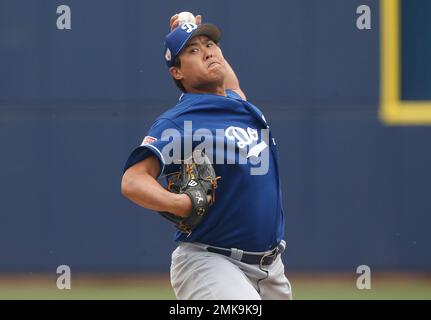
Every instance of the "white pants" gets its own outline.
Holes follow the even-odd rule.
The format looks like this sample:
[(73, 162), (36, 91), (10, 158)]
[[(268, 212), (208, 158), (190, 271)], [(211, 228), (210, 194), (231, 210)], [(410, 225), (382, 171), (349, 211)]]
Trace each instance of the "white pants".
[(275, 300), (292, 299), (292, 293), (290, 284), (284, 273), (284, 267), (280, 254), (270, 266), (263, 266), (247, 264), (226, 256), (216, 253), (208, 252), (202, 244), (182, 242), (172, 253), (171, 274), (171, 283), (177, 299), (182, 300), (251, 300), (270, 299)]

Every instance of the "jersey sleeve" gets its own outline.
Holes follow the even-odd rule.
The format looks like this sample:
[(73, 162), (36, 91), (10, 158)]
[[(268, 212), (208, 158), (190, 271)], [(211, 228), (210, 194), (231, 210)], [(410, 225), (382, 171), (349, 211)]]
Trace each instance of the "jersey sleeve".
[(131, 153), (127, 160), (123, 170), (123, 173), (138, 162), (142, 161), (151, 156), (156, 156), (160, 165), (160, 171), (158, 177), (165, 174), (175, 171), (176, 165), (172, 163), (167, 163), (163, 154), (163, 148), (172, 141), (163, 138), (164, 133), (168, 132), (168, 130), (176, 130), (180, 136), (182, 133), (179, 127), (175, 123), (168, 119), (158, 119), (152, 126), (145, 137), (143, 139), (140, 146), (136, 147)]

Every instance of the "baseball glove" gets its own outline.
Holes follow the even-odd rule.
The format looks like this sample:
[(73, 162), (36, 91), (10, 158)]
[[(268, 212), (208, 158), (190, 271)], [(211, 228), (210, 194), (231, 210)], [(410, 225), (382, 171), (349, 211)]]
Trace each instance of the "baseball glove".
[[(167, 190), (175, 193), (188, 195), (192, 203), (192, 210), (187, 217), (180, 217), (167, 212), (158, 212), (165, 218), (174, 223), (177, 228), (182, 232), (190, 234), (201, 222), (207, 213), (209, 208), (215, 201), (215, 190), (217, 187), (217, 180), (221, 177), (216, 177), (214, 169), (208, 157), (200, 150), (195, 150), (192, 156), (181, 163), (180, 171), (171, 174), (167, 176), (168, 181)], [(210, 196), (208, 200), (207, 196)]]

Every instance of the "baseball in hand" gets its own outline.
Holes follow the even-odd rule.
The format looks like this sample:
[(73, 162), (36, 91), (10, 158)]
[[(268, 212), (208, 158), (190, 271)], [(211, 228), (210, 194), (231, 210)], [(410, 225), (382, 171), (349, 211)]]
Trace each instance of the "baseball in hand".
[(192, 13), (188, 12), (182, 12), (178, 14), (179, 25), (182, 25), (184, 23), (196, 23), (196, 21), (195, 17)]

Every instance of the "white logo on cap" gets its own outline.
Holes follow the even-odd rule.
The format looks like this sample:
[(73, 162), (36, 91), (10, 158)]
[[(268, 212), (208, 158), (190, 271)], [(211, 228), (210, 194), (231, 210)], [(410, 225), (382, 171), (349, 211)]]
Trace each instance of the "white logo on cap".
[(169, 48), (167, 48), (165, 55), (165, 59), (168, 61), (172, 60), (171, 59), (171, 53)]
[(190, 33), (197, 28), (197, 25), (193, 23), (185, 23), (181, 25), (181, 29), (186, 30), (187, 33)]

